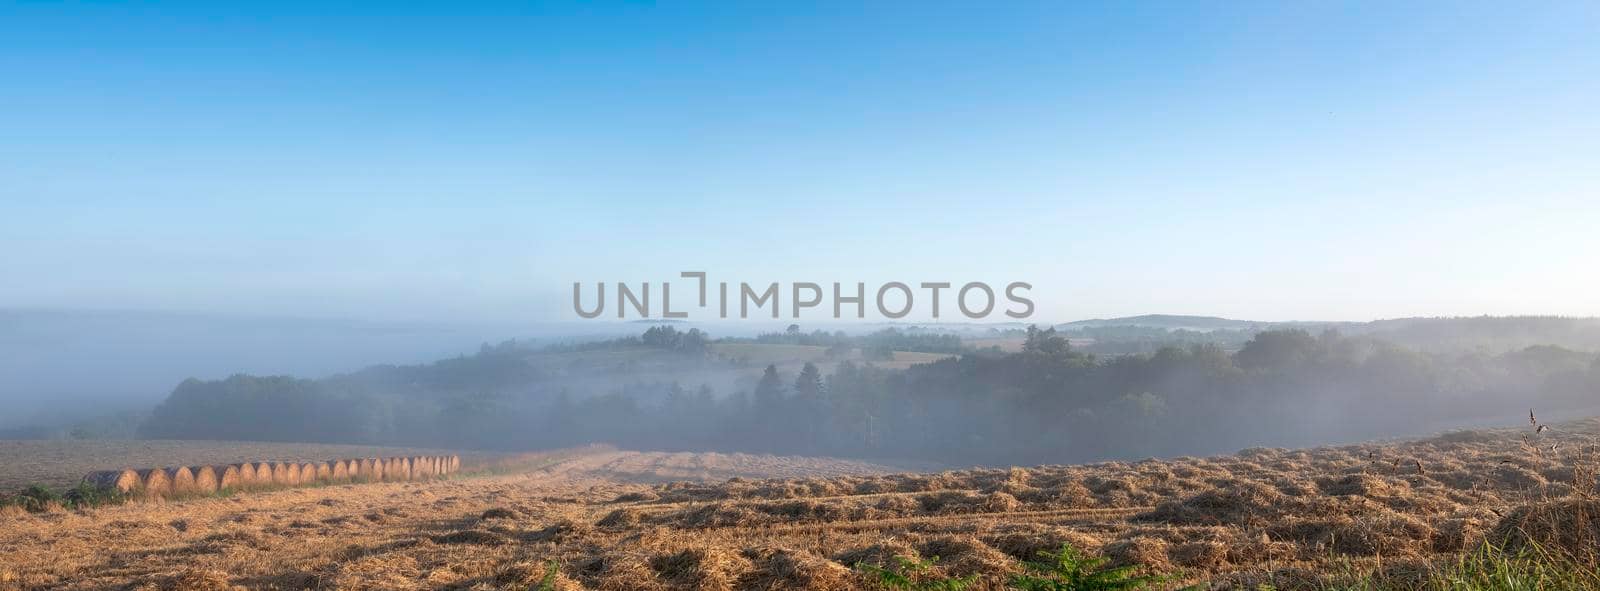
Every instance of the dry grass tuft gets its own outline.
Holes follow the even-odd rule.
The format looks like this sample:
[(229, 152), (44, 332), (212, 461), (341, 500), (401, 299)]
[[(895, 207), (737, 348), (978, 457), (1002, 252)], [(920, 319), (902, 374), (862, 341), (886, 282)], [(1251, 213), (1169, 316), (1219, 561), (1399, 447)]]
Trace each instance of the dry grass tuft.
[(742, 580), (739, 588), (774, 591), (806, 590), (823, 591), (862, 589), (864, 581), (855, 573), (841, 565), (804, 551), (787, 548), (762, 547), (743, 551), (743, 556), (756, 564), (756, 570)]
[(1600, 565), (1600, 500), (1581, 498), (1520, 506), (1505, 516), (1486, 537), (1490, 543), (1507, 550), (1540, 549), (1560, 552), (1591, 566)]
[(659, 555), (650, 559), (650, 566), (664, 583), (676, 588), (710, 591), (729, 591), (734, 590), (739, 579), (755, 568), (751, 560), (734, 551), (718, 547), (693, 547), (674, 553)]

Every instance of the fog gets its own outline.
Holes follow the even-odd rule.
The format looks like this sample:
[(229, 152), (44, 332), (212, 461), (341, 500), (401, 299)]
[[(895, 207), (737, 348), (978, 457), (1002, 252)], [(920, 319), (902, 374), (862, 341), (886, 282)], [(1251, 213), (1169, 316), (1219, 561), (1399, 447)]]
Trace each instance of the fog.
[[(219, 379), (235, 374), (288, 375), (317, 378), (378, 363), (419, 363), (475, 351), (481, 342), (503, 340), (511, 329), (501, 326), (400, 324), (312, 318), (235, 316), (142, 311), (0, 309), (0, 401), (8, 411), (0, 415), (0, 430), (29, 425), (51, 426), (119, 411), (144, 412), (165, 398), (176, 384), (188, 378)], [(523, 333), (532, 336), (562, 332), (559, 327), (531, 327)]]
[[(1600, 364), (1592, 346), (1598, 325), (1591, 319), (1483, 318), (1280, 325), (1232, 321), (1198, 330), (1144, 317), (1021, 329), (1013, 325), (708, 326), (691, 324), (607, 323), (528, 327), (427, 327), (293, 319), (239, 319), (166, 314), (29, 312), (6, 315), (7, 395), (6, 437), (224, 439), (401, 445), (515, 451), (604, 443), (635, 449), (776, 453), (1004, 465), (1227, 453), (1251, 446), (1289, 447), (1426, 435), (1449, 429), (1517, 425), (1533, 408), (1546, 423), (1600, 412)], [(494, 330), (521, 335), (508, 341), (484, 338)]]

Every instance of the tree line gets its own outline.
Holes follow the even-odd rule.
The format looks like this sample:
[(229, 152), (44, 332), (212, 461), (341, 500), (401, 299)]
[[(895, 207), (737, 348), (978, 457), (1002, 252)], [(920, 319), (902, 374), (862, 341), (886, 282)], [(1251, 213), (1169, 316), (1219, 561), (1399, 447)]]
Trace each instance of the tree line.
[[(239, 376), (217, 381), (186, 380), (148, 419), (140, 432), (145, 437), (249, 439), (520, 450), (605, 442), (638, 449), (735, 451), (931, 460), (991, 464), (1049, 463), (1227, 452), (1256, 445), (1293, 446), (1436, 431), (1447, 426), (1520, 415), (1529, 407), (1577, 412), (1600, 404), (1600, 364), (1595, 354), (1537, 345), (1505, 353), (1416, 351), (1379, 340), (1330, 331), (1280, 330), (1259, 333), (1233, 352), (1211, 343), (1165, 346), (1147, 354), (1101, 357), (1080, 351), (1052, 329), (1029, 328), (1020, 352), (968, 352), (932, 363), (892, 370), (869, 362), (806, 363), (788, 371), (770, 364), (751, 385), (724, 393), (702, 384), (653, 380), (647, 375), (558, 376), (532, 362), (526, 349), (487, 347), (478, 354), (421, 366), (386, 366), (324, 380)], [(680, 350), (687, 341), (653, 328), (636, 346)]]

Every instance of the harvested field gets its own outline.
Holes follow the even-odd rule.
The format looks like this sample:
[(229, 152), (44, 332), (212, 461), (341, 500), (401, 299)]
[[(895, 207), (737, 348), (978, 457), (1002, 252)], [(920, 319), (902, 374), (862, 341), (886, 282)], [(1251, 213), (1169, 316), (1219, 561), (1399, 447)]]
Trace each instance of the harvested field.
[(1410, 442), (1296, 450), (1250, 449), (1231, 456), (900, 474), (895, 467), (848, 461), (735, 454), (643, 453), (596, 449), (498, 459), (502, 470), (522, 466), (519, 474), (425, 482), (391, 482), (276, 491), (250, 495), (7, 516), (0, 534), (0, 588), (184, 588), (191, 580), (264, 589), (494, 589), (536, 587), (549, 560), (559, 564), (559, 589), (855, 589), (868, 583), (851, 565), (938, 556), (934, 574), (980, 577), (977, 589), (997, 589), (1025, 560), (1065, 543), (1150, 572), (1170, 574), (1172, 587), (1198, 582), (1225, 589), (1304, 588), (1335, 572), (1369, 568), (1421, 573), (1487, 540), (1509, 544), (1582, 545), (1595, 541), (1595, 471), (1600, 423), (1591, 419), (1523, 439), (1523, 430), (1452, 434)]

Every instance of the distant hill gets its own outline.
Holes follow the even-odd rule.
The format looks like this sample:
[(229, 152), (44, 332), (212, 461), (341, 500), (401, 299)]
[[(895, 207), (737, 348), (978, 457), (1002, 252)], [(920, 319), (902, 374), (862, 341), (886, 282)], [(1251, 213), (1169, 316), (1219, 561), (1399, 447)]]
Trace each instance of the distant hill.
[(1149, 328), (1160, 328), (1170, 330), (1188, 330), (1205, 331), (1222, 329), (1235, 330), (1263, 329), (1272, 323), (1205, 316), (1151, 314), (1107, 319), (1089, 319), (1070, 322), (1057, 325), (1058, 329), (1070, 330), (1075, 329), (1114, 326), (1123, 326)]

